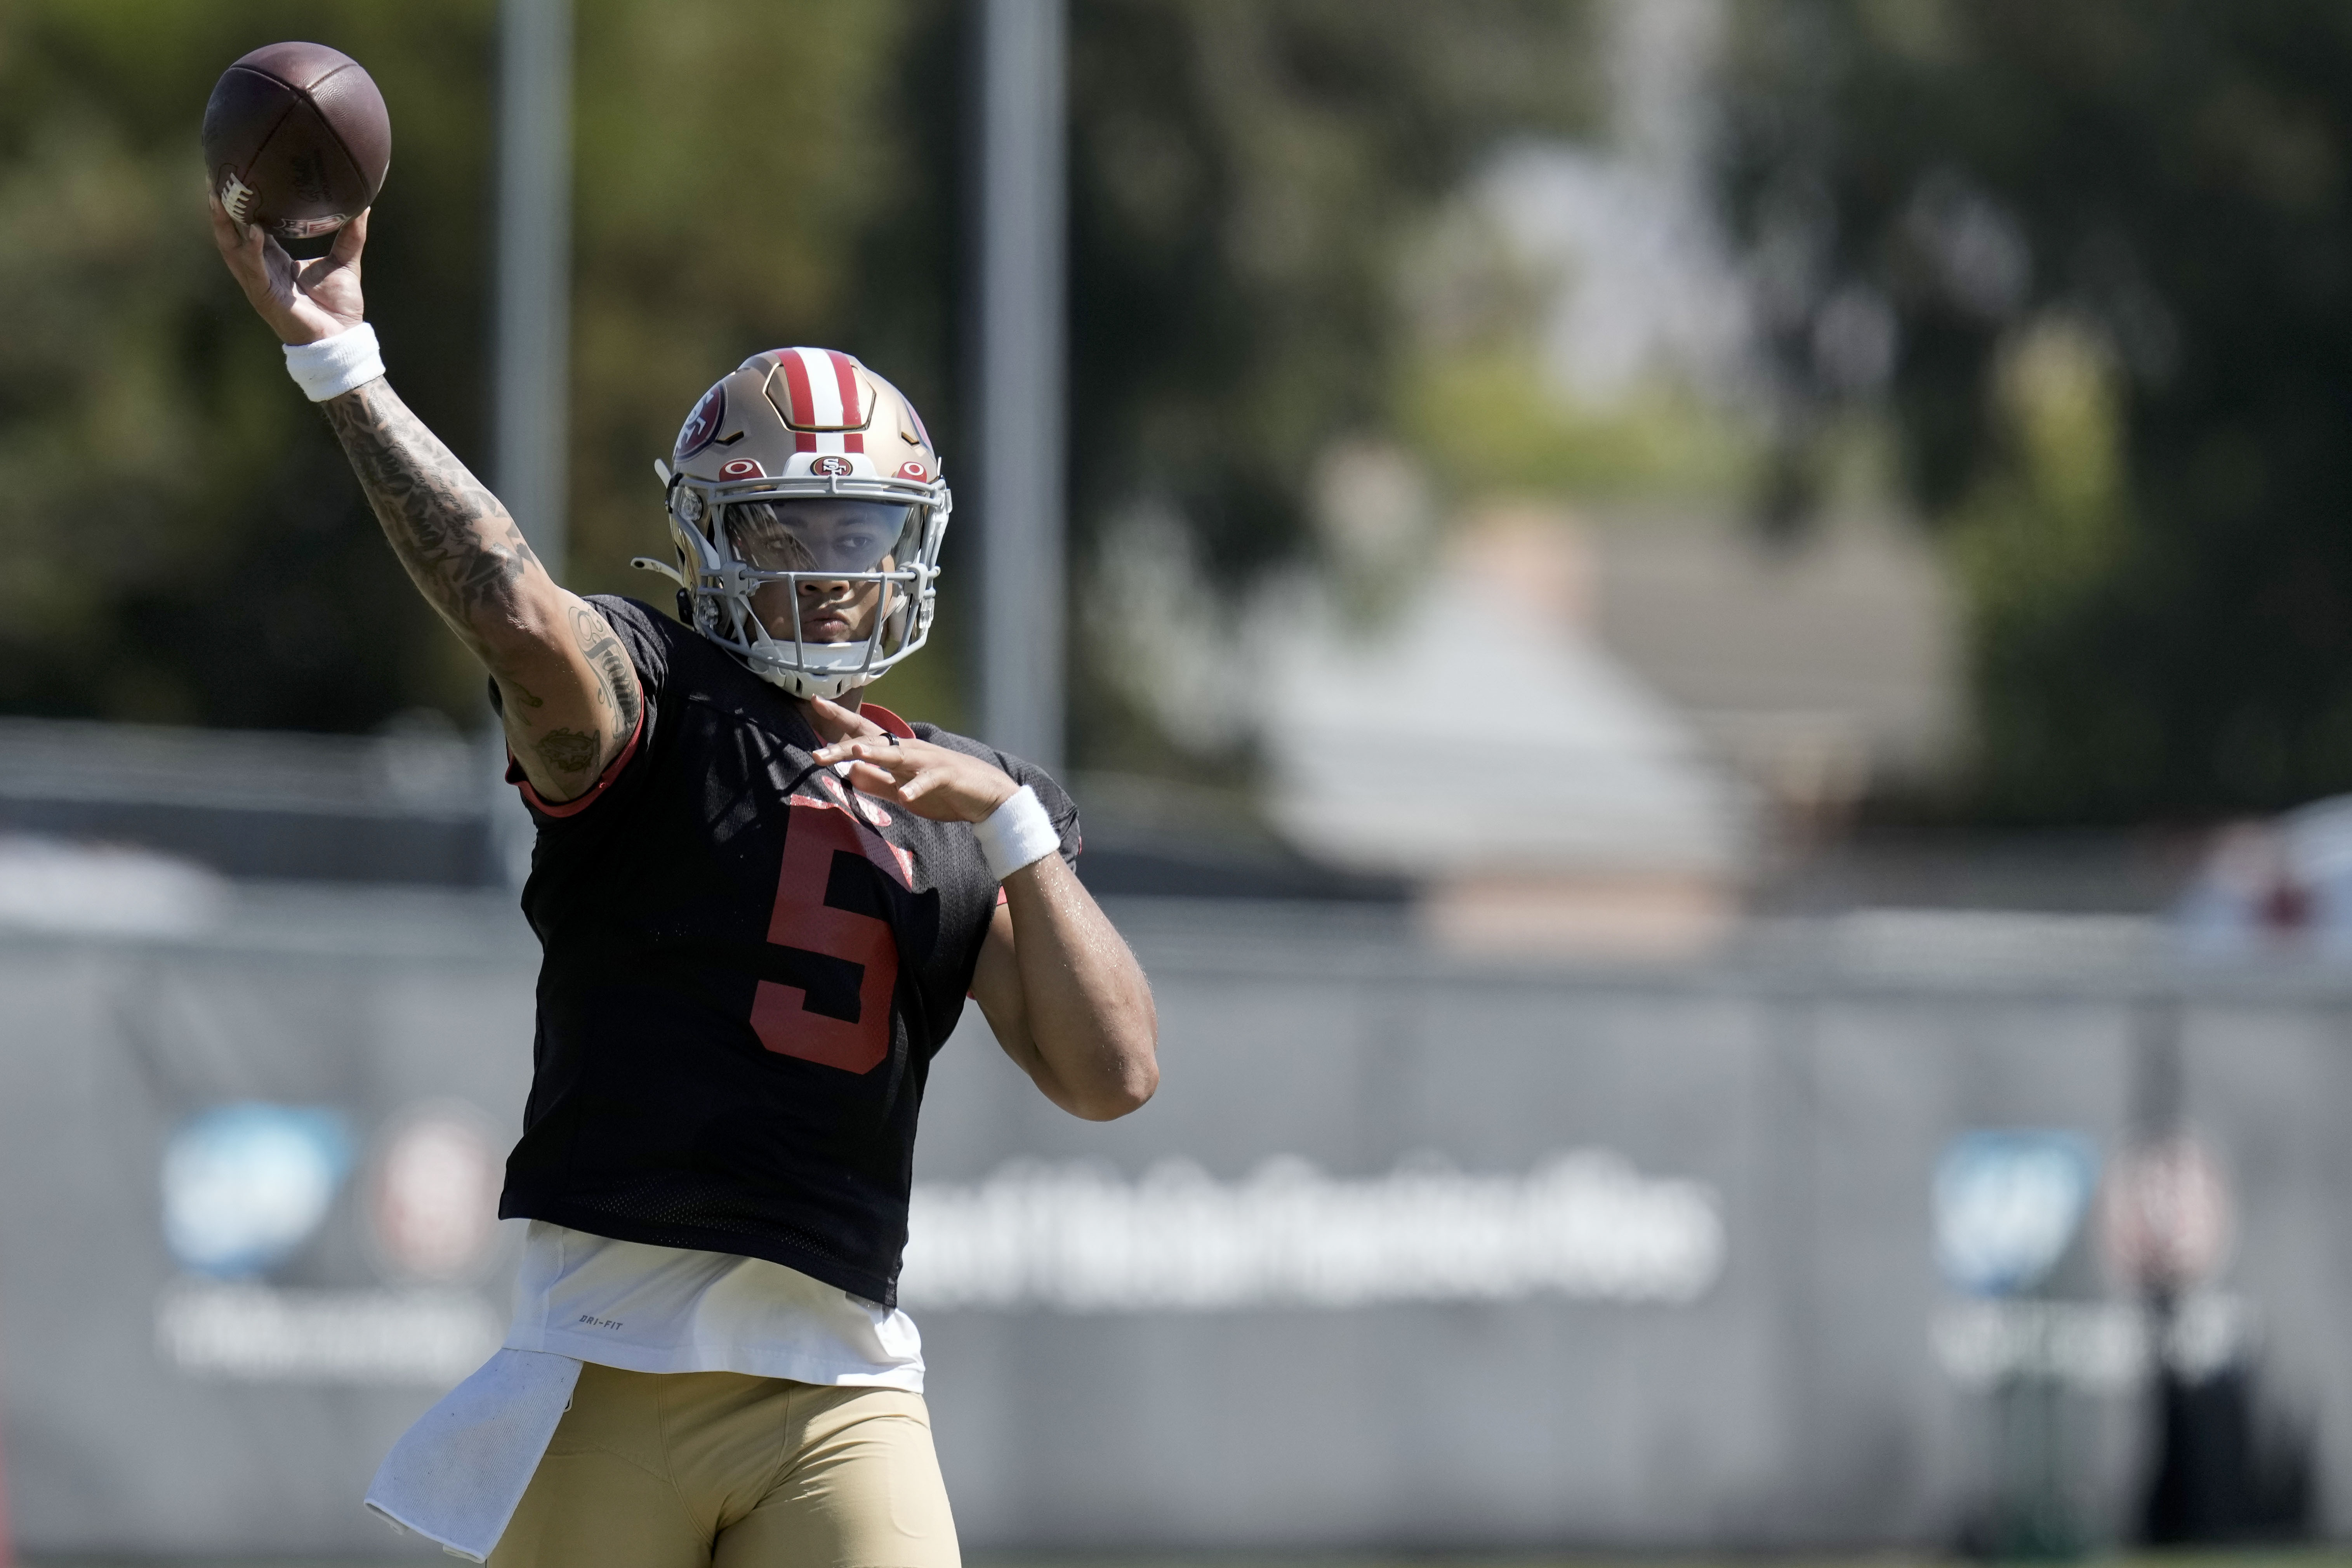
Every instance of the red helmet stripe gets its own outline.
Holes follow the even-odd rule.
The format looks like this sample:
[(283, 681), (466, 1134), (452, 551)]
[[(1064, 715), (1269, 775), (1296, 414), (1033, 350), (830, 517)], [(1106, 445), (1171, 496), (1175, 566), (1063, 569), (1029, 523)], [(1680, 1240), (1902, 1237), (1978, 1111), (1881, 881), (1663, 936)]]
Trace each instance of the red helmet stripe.
[[(841, 422), (846, 426), (862, 424), (863, 407), (853, 361), (847, 355), (837, 351), (827, 351), (838, 385), (842, 409)], [(845, 436), (845, 450), (851, 452), (865, 451), (863, 434), (853, 429)]]
[(786, 380), (791, 405), (791, 423), (796, 426), (814, 426), (817, 423), (814, 395), (807, 368), (798, 350), (788, 349), (781, 352), (779, 358)]

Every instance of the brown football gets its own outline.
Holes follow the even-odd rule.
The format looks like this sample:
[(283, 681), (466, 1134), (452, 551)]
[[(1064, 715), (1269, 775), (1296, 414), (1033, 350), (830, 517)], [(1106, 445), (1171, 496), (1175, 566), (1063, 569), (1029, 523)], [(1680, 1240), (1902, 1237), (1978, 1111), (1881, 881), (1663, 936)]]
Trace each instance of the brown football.
[(391, 142), (389, 117), (382, 94), (362, 67), (336, 49), (314, 43), (287, 41), (255, 50), (234, 62), (217, 81), (206, 106), (202, 131), (203, 150), (214, 188), (231, 215), (284, 239), (303, 239), (333, 232), (374, 202), (388, 168)]

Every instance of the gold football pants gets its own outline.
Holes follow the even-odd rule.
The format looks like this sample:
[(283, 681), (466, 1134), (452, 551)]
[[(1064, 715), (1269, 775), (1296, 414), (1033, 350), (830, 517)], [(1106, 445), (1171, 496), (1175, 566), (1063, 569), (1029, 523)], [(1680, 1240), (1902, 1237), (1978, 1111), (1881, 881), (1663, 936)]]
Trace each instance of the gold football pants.
[(648, 1374), (588, 1363), (541, 1462), (489, 1563), (491, 1568), (959, 1568), (959, 1548), (921, 1396), (888, 1388), (821, 1386), (728, 1373)]

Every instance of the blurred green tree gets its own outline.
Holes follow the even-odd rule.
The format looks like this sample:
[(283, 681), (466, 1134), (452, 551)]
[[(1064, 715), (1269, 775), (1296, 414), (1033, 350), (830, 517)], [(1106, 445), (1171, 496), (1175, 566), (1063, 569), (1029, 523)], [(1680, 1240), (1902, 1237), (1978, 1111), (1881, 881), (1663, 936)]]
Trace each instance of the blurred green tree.
[[(1072, 523), (1077, 571), (1125, 509), (1156, 503), (1184, 521), (1210, 580), (1226, 590), (1309, 551), (1308, 492), (1317, 458), (1338, 439), (1388, 433), (1412, 346), (1399, 297), (1402, 260), (1444, 198), (1504, 139), (1589, 129), (1596, 104), (1586, 5), (1576, 0), (1084, 0), (1071, 7)], [(1088, 766), (1182, 773), (1197, 770), (1082, 647), (1074, 672), (1073, 752)]]
[(211, 253), (195, 131), (214, 77), (236, 55), (277, 37), (323, 35), (369, 62), (399, 109), (398, 155), (370, 262), (371, 305), (417, 405), (471, 456), (479, 425), (478, 240), (483, 207), (486, 16), (481, 5), (428, 0), (398, 9), (356, 4), (189, 5), (157, 0), (23, 0), (0, 10), (0, 705), (14, 710), (253, 725), (362, 728), (399, 708), (448, 693), (434, 658), (418, 659), (431, 624), (383, 553), (322, 422), (289, 395), (277, 351)]
[[(394, 109), (395, 160), (371, 235), (369, 300), (402, 392), (468, 462), (484, 464), (496, 8), (493, 0), (425, 0), (395, 8), (351, 0), (19, 0), (0, 11), (0, 710), (243, 725), (361, 730), (418, 703), (478, 722), (480, 682), (393, 568), (335, 448), (209, 251), (194, 135), (206, 92), (228, 59), (274, 37), (319, 37), (365, 61)], [(1505, 136), (1583, 126), (1591, 102), (1580, 0), (1087, 0), (1071, 7), (1072, 527), (1079, 559), (1123, 507), (1148, 497), (1178, 508), (1218, 582), (1228, 586), (1306, 550), (1308, 474), (1329, 442), (1384, 426), (1405, 347), (1395, 295), (1400, 250), (1466, 169)], [(667, 599), (625, 562), (663, 543), (650, 465), (701, 389), (750, 351), (785, 342), (830, 342), (859, 353), (913, 395), (940, 436), (952, 478), (972, 471), (958, 437), (970, 15), (960, 0), (869, 3), (578, 0), (571, 584)], [(1184, 765), (1101, 681), (1079, 647), (1076, 750), (1088, 763)], [(893, 677), (891, 702), (951, 721), (959, 709), (961, 573), (950, 572), (940, 651)]]
[[(470, 464), (487, 463), (486, 352), (496, 9), (490, 0), (183, 3), (179, 0), (22, 0), (0, 9), (0, 710), (249, 726), (362, 730), (421, 703), (479, 722), (480, 681), (392, 563), (331, 436), (285, 380), (277, 350), (211, 254), (195, 132), (213, 79), (238, 54), (281, 37), (320, 37), (365, 62), (394, 108), (395, 152), (367, 256), (369, 305), (402, 393)], [(883, 110), (908, 6), (675, 0), (659, 7), (583, 0), (579, 11), (573, 581), (581, 588), (648, 592), (625, 561), (663, 543), (650, 465), (703, 386), (757, 346), (857, 335), (860, 247), (877, 214), (897, 210), (903, 139)]]
[(1801, 511), (1811, 466), (1841, 406), (1881, 405), (1890, 417), (1910, 494), (1949, 534), (1971, 605), (1979, 740), (1971, 808), (1990, 819), (2062, 824), (2276, 806), (2352, 787), (2352, 11), (2329, 0), (1777, 0), (1743, 9), (1726, 180), (1749, 241), (1790, 409), (1772, 517)]

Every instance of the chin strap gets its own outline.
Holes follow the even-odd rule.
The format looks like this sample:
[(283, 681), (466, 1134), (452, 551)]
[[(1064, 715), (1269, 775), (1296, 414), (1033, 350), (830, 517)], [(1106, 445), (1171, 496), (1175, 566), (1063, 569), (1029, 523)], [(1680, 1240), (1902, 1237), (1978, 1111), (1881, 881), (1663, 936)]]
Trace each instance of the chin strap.
[(634, 568), (664, 575), (677, 584), (677, 617), (681, 624), (690, 627), (697, 626), (694, 605), (694, 597), (685, 579), (675, 566), (654, 558), (639, 556), (632, 558), (630, 564)]

